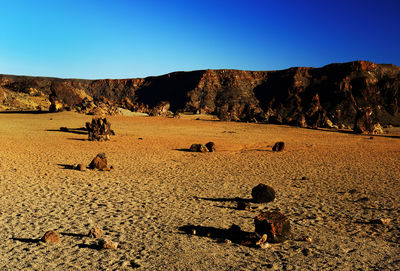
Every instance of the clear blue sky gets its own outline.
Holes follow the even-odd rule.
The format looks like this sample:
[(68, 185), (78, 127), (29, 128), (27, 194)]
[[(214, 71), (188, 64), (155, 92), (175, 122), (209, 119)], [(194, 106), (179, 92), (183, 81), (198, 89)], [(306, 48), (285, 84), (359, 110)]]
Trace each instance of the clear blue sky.
[(250, 70), (268, 70), (283, 69), (295, 66), (309, 66), (318, 67), (334, 62), (346, 62), (356, 60), (367, 60), (379, 63), (392, 63), (400, 66), (400, 1), (396, 0), (313, 0), (275, 0), (267, 1), (245, 0), (239, 1), (219, 0), (171, 0), (165, 1), (143, 0), (2, 0), (0, 20), (0, 74), (10, 74), (72, 78), (132, 78), (163, 74), (175, 71), (226, 68)]

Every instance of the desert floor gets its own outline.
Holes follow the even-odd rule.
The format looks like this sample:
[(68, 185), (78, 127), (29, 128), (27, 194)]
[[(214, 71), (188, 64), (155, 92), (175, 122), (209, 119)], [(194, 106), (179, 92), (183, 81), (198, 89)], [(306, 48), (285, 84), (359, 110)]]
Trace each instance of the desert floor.
[[(196, 120), (194, 116), (180, 119), (117, 116), (109, 118), (116, 133), (109, 142), (89, 142), (85, 134), (59, 131), (59, 127), (80, 128), (92, 117), (69, 112), (52, 114), (0, 114), (0, 270), (268, 270), (400, 270), (400, 131), (394, 127), (388, 135), (370, 137), (348, 133), (271, 125), (221, 122), (208, 119)], [(234, 224), (239, 225), (243, 231), (254, 231), (254, 217), (265, 210), (279, 210), (290, 218), (293, 239), (266, 249), (248, 247), (238, 244), (224, 242), (223, 236), (203, 236), (184, 231), (185, 226), (191, 225), (220, 232)], [(268, 184), (277, 191), (275, 202), (264, 204), (252, 204), (252, 210), (235, 210), (236, 202), (229, 200), (236, 197), (247, 199), (251, 197), (251, 188), (260, 183)], [(106, 152), (109, 164), (115, 168), (109, 172), (87, 170), (83, 171), (68, 169), (68, 165), (82, 163), (86, 165), (100, 152)], [(86, 236), (91, 227), (101, 227), (109, 238), (120, 243), (117, 250), (99, 250), (93, 245), (97, 241)], [(218, 150), (214, 153), (193, 153), (185, 151), (193, 143), (204, 143), (214, 141)], [(55, 230), (61, 234), (62, 243), (46, 244), (37, 241), (48, 230)], [(284, 152), (276, 153), (271, 151), (272, 144), (281, 140), (287, 145)], [(369, 224), (372, 219), (391, 219), (388, 225)], [(297, 241), (305, 236), (310, 237), (312, 242)]]

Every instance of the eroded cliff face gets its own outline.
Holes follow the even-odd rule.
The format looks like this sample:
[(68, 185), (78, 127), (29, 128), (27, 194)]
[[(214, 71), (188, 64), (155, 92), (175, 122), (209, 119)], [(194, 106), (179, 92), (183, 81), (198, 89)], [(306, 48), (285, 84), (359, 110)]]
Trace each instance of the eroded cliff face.
[(248, 121), (256, 121), (316, 127), (332, 126), (352, 126), (356, 115), (360, 109), (369, 107), (373, 110), (372, 118), (384, 125), (400, 125), (399, 107), (400, 97), (400, 68), (393, 65), (377, 64), (365, 61), (357, 61), (348, 63), (332, 64), (319, 68), (308, 68), (300, 67), (277, 71), (210, 70), (187, 72), (176, 72), (161, 76), (135, 79), (95, 80), (65, 79), (0, 75), (0, 105), (3, 109), (24, 110), (32, 110), (39, 106), (44, 107), (49, 104), (49, 97), (73, 107), (85, 99), (97, 99), (103, 97), (124, 107), (126, 99), (135, 104), (142, 104), (153, 107), (162, 101), (170, 101), (171, 111), (186, 111), (216, 114), (223, 120)]

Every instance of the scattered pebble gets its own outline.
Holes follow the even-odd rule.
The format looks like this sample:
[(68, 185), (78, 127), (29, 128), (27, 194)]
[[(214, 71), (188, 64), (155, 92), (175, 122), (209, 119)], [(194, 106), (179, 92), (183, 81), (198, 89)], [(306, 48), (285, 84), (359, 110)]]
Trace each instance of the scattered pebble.
[(261, 245), (267, 242), (267, 236), (268, 238), (267, 234), (263, 234), (263, 235), (260, 240), (256, 242), (256, 245)]
[(259, 248), (266, 249), (267, 249), (271, 247), (271, 244), (269, 243), (263, 243), (259, 245), (261, 247)]
[(312, 242), (312, 238), (310, 237), (304, 237), (304, 241), (308, 242)]
[(118, 245), (118, 243), (107, 239), (106, 240), (102, 239), (100, 239), (98, 244), (100, 248), (105, 249), (113, 249), (113, 250), (117, 249)]
[(93, 228), (95, 227), (91, 228), (88, 234), (89, 237), (92, 238), (100, 238), (104, 236), (104, 234), (103, 230), (99, 228)]
[(357, 192), (357, 190), (355, 189), (351, 189), (347, 192), (350, 194), (353, 194)]
[(59, 243), (61, 240), (58, 233), (56, 231), (53, 230), (47, 231), (41, 239), (41, 241), (47, 243)]

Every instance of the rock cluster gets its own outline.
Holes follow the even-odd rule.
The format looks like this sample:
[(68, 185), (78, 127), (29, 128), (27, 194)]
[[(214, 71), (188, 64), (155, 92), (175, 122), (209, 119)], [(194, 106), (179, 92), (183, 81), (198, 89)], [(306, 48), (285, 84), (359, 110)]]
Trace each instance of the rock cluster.
[(354, 133), (361, 134), (382, 134), (383, 132), (382, 126), (378, 123), (374, 123), (372, 119), (373, 110), (369, 107), (364, 107), (366, 108), (359, 108), (357, 112), (353, 129)]
[(89, 115), (105, 116), (106, 115), (119, 115), (120, 113), (118, 107), (115, 103), (110, 101), (104, 97), (101, 97), (97, 99), (91, 99), (87, 97), (86, 97), (78, 104), (74, 106), (74, 107), (77, 112)]
[(189, 150), (192, 152), (203, 152), (201, 153), (210, 152), (215, 152), (215, 143), (213, 142), (209, 142), (204, 145), (202, 144), (193, 144), (191, 145)]
[(150, 110), (149, 111), (149, 115), (152, 116), (162, 116), (173, 115), (173, 113), (169, 111), (170, 107), (170, 102), (166, 101), (162, 101), (160, 102)]
[(109, 140), (111, 135), (115, 135), (115, 133), (111, 128), (111, 123), (105, 118), (93, 118), (91, 122), (86, 122), (86, 128), (88, 132), (88, 140), (91, 141), (102, 141)]

